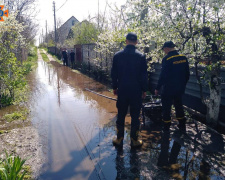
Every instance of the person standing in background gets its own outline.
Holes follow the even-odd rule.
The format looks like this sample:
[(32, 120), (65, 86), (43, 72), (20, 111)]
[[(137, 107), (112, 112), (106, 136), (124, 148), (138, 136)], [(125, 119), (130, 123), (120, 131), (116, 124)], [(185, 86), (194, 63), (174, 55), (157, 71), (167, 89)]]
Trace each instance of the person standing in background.
[(68, 59), (67, 50), (65, 48), (62, 52), (63, 60), (63, 65), (66, 66), (64, 65), (68, 66)]
[(72, 49), (70, 53), (71, 67), (73, 69), (75, 69), (75, 54), (73, 50)]

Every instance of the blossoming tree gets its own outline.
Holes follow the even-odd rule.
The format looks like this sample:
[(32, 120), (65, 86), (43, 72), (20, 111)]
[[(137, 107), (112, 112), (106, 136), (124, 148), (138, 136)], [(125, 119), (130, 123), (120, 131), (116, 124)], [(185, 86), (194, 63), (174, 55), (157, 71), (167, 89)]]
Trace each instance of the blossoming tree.
[[(152, 18), (149, 23), (154, 33), (154, 38), (159, 45), (166, 40), (173, 40), (178, 46), (182, 53), (186, 54), (195, 65), (196, 73), (200, 88), (202, 101), (207, 107), (207, 123), (216, 126), (218, 122), (218, 118), (221, 100), (221, 79), (220, 75), (221, 69), (221, 61), (224, 60), (225, 40), (225, 11), (224, 13), (225, 4), (225, 0), (190, 0), (153, 0), (148, 2), (149, 9), (152, 14)], [(202, 90), (202, 84), (207, 83), (209, 90), (209, 97), (203, 97)], [(199, 73), (200, 66), (204, 69)]]
[(21, 34), (22, 33), (24, 28), (23, 24), (18, 23), (16, 19), (16, 14), (12, 14), (7, 18), (6, 18), (4, 22), (0, 23), (0, 42), (1, 46), (0, 51), (0, 100), (2, 101), (4, 98), (9, 100), (14, 98), (14, 88), (23, 83), (22, 78), (23, 80), (22, 74), (23, 68), (22, 68), (20, 63), (17, 59), (16, 57), (17, 49), (18, 44), (22, 46), (24, 43), (24, 39)]

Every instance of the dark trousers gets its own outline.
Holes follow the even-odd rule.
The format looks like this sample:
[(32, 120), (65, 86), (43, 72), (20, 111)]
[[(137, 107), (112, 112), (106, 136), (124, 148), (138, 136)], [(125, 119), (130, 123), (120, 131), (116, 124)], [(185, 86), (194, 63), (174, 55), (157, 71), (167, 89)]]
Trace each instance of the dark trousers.
[(160, 167), (166, 166), (170, 165), (175, 164), (177, 163), (177, 159), (180, 152), (181, 146), (178, 142), (174, 141), (173, 144), (172, 149), (171, 147), (171, 151), (169, 154), (169, 149), (170, 139), (169, 141), (170, 135), (168, 134), (164, 134), (162, 137), (161, 149), (158, 159), (158, 163), (156, 164)]
[(75, 67), (75, 61), (73, 60), (71, 60), (71, 68), (74, 69)]
[(68, 65), (68, 58), (63, 58), (63, 65), (69, 66)]
[(135, 133), (139, 130), (140, 122), (139, 118), (141, 107), (142, 100), (141, 98), (141, 94), (140, 96), (134, 95), (136, 96), (128, 96), (124, 94), (125, 95), (118, 95), (117, 106), (118, 110), (118, 114), (117, 121), (116, 121), (118, 133), (117, 134), (117, 138), (124, 137), (124, 129), (125, 117), (127, 113), (128, 109), (128, 107), (130, 107), (131, 123), (131, 136), (135, 141), (137, 138), (137, 133)]
[(171, 107), (173, 103), (175, 108), (176, 113), (176, 117), (179, 121), (179, 119), (183, 119), (184, 117), (184, 112), (182, 102), (182, 95), (173, 95), (175, 96), (167, 95), (162, 95), (162, 111), (163, 121), (166, 123), (170, 121), (171, 121)]

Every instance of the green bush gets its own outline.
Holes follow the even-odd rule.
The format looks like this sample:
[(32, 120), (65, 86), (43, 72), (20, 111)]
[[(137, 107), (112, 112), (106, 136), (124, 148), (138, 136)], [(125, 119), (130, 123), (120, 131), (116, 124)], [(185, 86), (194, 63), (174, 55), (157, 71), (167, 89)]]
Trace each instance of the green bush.
[(35, 57), (37, 55), (36, 48), (37, 47), (31, 46), (29, 48), (28, 56), (32, 56)]
[(10, 105), (13, 103), (13, 98), (10, 96), (6, 94), (1, 94), (0, 103), (3, 107)]
[(30, 72), (32, 71), (32, 64), (30, 63), (24, 63), (23, 70), (23, 74), (26, 75)]
[[(37, 62), (37, 48), (34, 46), (32, 46), (32, 42), (28, 43), (23, 36), (24, 28), (24, 23), (19, 23), (16, 19), (16, 13), (14, 13), (5, 20), (4, 23), (0, 23), (0, 42), (1, 46), (0, 51), (0, 84), (1, 88), (0, 95), (0, 106), (11, 105), (15, 99), (14, 95), (15, 95), (18, 87), (20, 88), (25, 87), (26, 83), (24, 82), (24, 78), (27, 73), (31, 71), (31, 66)], [(18, 44), (23, 44), (26, 46), (30, 45), (28, 53), (29, 55), (27, 60), (23, 59), (22, 58), (21, 46)], [(2, 28), (4, 27), (10, 27), (8, 28)]]

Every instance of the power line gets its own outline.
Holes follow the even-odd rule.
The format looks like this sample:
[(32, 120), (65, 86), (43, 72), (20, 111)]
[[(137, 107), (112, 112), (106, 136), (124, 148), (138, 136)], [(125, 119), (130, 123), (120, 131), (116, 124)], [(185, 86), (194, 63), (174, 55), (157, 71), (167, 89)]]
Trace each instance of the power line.
[(60, 8), (56, 10), (56, 12), (62, 8), (66, 3), (68, 0), (66, 0)]

